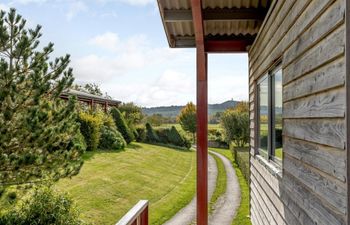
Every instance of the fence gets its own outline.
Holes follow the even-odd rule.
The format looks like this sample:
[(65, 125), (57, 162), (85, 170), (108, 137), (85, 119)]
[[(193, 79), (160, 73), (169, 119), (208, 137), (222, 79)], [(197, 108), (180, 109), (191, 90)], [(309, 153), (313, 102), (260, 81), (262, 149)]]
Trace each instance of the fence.
[(129, 210), (129, 212), (125, 215), (121, 219), (116, 225), (148, 225), (148, 206), (149, 204), (147, 200), (140, 200), (133, 208)]

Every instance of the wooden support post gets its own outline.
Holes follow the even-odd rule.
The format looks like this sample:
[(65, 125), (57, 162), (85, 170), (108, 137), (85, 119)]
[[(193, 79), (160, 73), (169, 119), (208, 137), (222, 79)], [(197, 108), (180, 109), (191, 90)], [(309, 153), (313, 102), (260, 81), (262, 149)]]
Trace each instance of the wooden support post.
[(104, 107), (104, 112), (107, 113), (108, 108), (108, 104), (109, 103), (105, 102)]
[(94, 108), (94, 101), (95, 100), (91, 99), (90, 108), (92, 111)]
[(208, 143), (207, 139), (208, 119), (208, 99), (207, 67), (207, 53), (205, 52), (204, 37), (204, 31), (202, 7), (202, 0), (191, 0), (193, 22), (195, 33), (197, 65), (197, 225), (208, 225)]
[(345, 77), (346, 83), (345, 81), (346, 87), (345, 85), (346, 91), (346, 142), (347, 164), (347, 219), (347, 224), (350, 225), (350, 171), (350, 121), (350, 117), (349, 119), (350, 113), (350, 2), (347, 0), (343, 2), (346, 4), (345, 11), (345, 23), (346, 29), (345, 50), (345, 58), (346, 64)]
[(201, 48), (197, 47), (197, 225), (208, 225), (208, 141), (207, 137), (208, 121), (208, 97), (207, 68), (207, 54), (204, 50), (204, 46)]

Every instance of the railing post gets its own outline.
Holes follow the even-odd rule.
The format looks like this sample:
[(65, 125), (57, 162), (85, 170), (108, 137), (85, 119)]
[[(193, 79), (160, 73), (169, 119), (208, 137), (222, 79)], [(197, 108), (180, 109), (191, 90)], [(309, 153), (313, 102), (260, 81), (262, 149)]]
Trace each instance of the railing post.
[(128, 213), (124, 215), (116, 225), (148, 225), (148, 201), (146, 200), (141, 200), (131, 209), (130, 209)]
[(148, 225), (148, 205), (144, 210), (141, 215), (141, 225)]

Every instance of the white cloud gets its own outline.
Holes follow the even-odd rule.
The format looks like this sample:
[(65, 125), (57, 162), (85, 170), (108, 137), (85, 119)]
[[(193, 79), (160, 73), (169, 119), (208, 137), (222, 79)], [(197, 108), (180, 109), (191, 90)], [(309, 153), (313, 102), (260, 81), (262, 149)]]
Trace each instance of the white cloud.
[[(190, 76), (173, 69), (166, 69), (179, 64), (184, 66), (183, 62), (192, 64), (193, 56), (191, 52), (181, 49), (171, 49), (167, 47), (152, 47), (147, 37), (141, 34), (132, 36), (126, 39), (121, 39), (117, 33), (107, 32), (96, 36), (88, 40), (87, 44), (96, 46), (102, 51), (101, 55), (95, 53), (73, 60), (73, 64), (74, 72), (77, 82), (94, 82), (100, 84), (102, 89), (106, 91), (112, 96), (123, 101), (134, 101), (141, 105), (152, 106), (162, 104), (181, 104), (186, 103), (195, 91), (195, 87), (194, 83), (195, 75)], [(137, 82), (137, 75), (148, 76), (146, 71), (152, 72), (152, 79), (157, 79), (153, 81), (146, 79), (146, 82)], [(158, 78), (155, 73), (159, 73)]]
[(185, 52), (180, 49), (175, 49), (152, 47), (151, 46), (146, 36), (141, 34), (129, 37), (128, 39), (120, 39), (117, 33), (107, 32), (103, 34), (95, 36), (88, 41), (88, 44), (96, 46), (103, 50), (107, 50), (108, 56), (102, 56), (95, 54), (91, 54), (77, 59), (73, 61), (73, 66), (75, 70), (75, 74), (78, 80), (87, 80), (92, 81), (96, 79), (104, 81), (109, 80), (114, 77), (123, 75), (130, 71), (158, 65), (162, 64), (166, 62), (171, 62), (179, 56), (185, 60), (188, 55), (183, 53)]
[(7, 11), (8, 11), (10, 7), (8, 5), (1, 3), (0, 4), (0, 10)]
[(30, 4), (41, 4), (46, 2), (49, 0), (15, 0), (11, 2), (16, 3), (17, 3), (25, 5)]
[(68, 10), (66, 14), (66, 18), (68, 21), (72, 20), (75, 16), (81, 12), (86, 12), (88, 9), (87, 5), (82, 1), (72, 1), (69, 5), (69, 6)]
[(208, 92), (209, 99), (209, 103), (219, 103), (230, 99), (239, 100), (248, 100), (248, 74), (244, 73), (240, 73), (232, 71), (228, 74), (219, 74), (213, 73), (209, 75), (208, 84), (209, 94)]
[(155, 6), (156, 0), (95, 0), (101, 3), (112, 2), (119, 2), (131, 5), (132, 6), (145, 6), (150, 4), (154, 4)]
[(99, 15), (101, 18), (118, 18), (118, 14), (115, 12), (105, 12), (107, 13), (103, 13)]
[(120, 1), (131, 5), (138, 6), (144, 6), (148, 4), (152, 4), (156, 1), (152, 0), (120, 0)]
[(176, 105), (181, 105), (185, 104), (189, 101), (194, 101), (195, 92), (196, 88), (195, 83), (195, 76), (193, 73), (192, 75), (183, 73), (173, 70), (165, 70), (155, 81), (148, 84), (146, 84), (139, 82), (120, 83), (116, 82), (110, 83), (104, 83), (100, 86), (116, 99), (120, 99), (126, 102), (132, 101), (140, 105), (145, 106)]
[(119, 36), (115, 33), (110, 32), (106, 32), (106, 33), (97, 36), (89, 40), (89, 43), (96, 46), (101, 47), (108, 50), (117, 50), (120, 45), (120, 41)]

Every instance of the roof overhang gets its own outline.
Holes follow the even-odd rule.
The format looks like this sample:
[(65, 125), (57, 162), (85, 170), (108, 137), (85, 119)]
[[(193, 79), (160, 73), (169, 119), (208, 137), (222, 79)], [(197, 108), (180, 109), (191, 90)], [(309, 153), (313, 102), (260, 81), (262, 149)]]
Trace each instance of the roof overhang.
[(94, 103), (101, 104), (107, 104), (110, 106), (117, 106), (121, 104), (121, 101), (111, 99), (101, 96), (99, 96), (91, 94), (85, 92), (72, 89), (68, 89), (68, 90), (63, 91), (61, 95), (59, 96), (63, 99), (67, 99), (71, 96), (75, 96), (80, 101), (90, 103), (92, 100)]
[[(256, 37), (271, 4), (272, 0), (204, 0), (200, 1), (182, 0), (158, 0), (158, 5), (170, 48), (193, 48), (197, 46), (196, 35), (198, 24), (203, 28), (203, 42), (206, 52), (220, 53), (227, 52), (247, 52), (249, 48), (253, 43)], [(197, 1), (200, 5), (200, 11), (196, 11), (196, 6), (191, 6)]]

